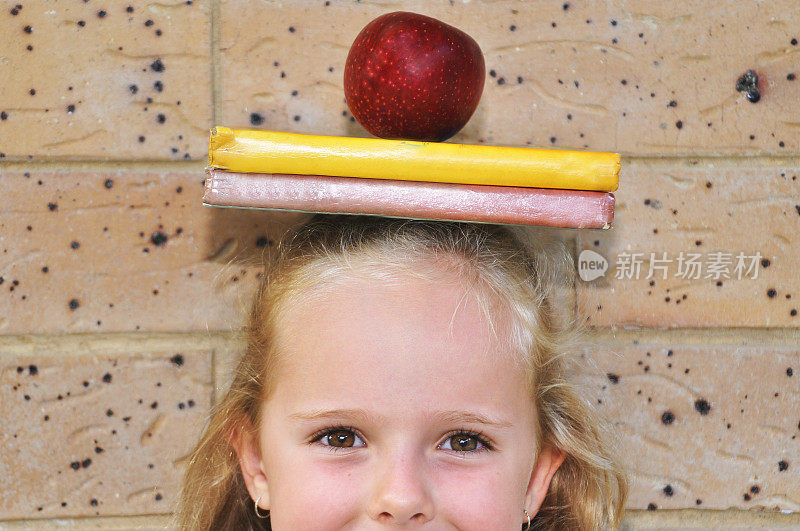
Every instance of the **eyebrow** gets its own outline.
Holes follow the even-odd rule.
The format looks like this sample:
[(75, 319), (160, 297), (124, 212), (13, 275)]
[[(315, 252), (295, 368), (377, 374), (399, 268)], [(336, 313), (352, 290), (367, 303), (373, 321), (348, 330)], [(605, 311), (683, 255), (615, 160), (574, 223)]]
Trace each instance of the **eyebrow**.
[[(354, 422), (366, 424), (376, 421), (381, 422), (385, 421), (385, 417), (378, 415), (374, 415), (360, 408), (352, 409), (316, 410), (304, 412), (299, 412), (288, 415), (291, 419), (302, 421), (311, 421), (338, 418), (344, 418)], [(512, 423), (504, 419), (492, 418), (479, 413), (459, 410), (436, 411), (431, 417), (440, 422), (458, 424), (464, 423), (473, 424), (480, 424), (497, 428), (512, 428)]]

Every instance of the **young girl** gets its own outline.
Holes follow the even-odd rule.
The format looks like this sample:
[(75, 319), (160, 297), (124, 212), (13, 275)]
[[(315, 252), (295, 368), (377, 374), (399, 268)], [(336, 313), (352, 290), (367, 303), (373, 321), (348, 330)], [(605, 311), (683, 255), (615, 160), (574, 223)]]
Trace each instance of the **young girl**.
[(553, 302), (573, 274), (572, 260), (562, 246), (556, 257), (535, 241), (524, 244), (524, 229), (497, 225), (393, 219), (376, 217), (319, 215), (282, 240), (256, 295), (246, 332), (246, 347), (229, 390), (211, 413), (210, 423), (194, 451), (184, 481), (179, 517), (182, 529), (293, 530), (378, 529), (401, 526), (440, 530), (605, 529), (618, 527), (627, 491), (626, 478), (604, 441), (592, 410), (566, 379), (570, 353), (581, 328), (577, 320), (562, 319)]

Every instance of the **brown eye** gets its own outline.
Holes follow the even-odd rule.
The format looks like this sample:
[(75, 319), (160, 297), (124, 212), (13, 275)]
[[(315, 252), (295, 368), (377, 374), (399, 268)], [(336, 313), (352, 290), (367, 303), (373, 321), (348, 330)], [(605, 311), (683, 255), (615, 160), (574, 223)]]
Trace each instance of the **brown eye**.
[(364, 442), (353, 430), (344, 428), (334, 428), (327, 431), (315, 439), (325, 446), (327, 446), (333, 449), (338, 448), (350, 448), (367, 446)]
[(450, 449), (457, 451), (473, 451), (477, 449), (479, 440), (475, 437), (467, 434), (456, 434), (447, 439), (450, 443)]
[(355, 437), (353, 433), (348, 431), (343, 430), (339, 430), (334, 432), (329, 433), (326, 437), (328, 441), (329, 445), (333, 446), (342, 447), (351, 447), (354, 445)]

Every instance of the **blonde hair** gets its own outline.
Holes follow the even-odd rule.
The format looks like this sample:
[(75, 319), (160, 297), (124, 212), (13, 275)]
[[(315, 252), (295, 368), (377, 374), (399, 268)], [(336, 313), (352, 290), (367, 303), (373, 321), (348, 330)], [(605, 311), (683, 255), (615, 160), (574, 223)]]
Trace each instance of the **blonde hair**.
[(276, 355), (273, 344), (276, 316), (283, 305), (289, 303), (292, 295), (340, 275), (357, 264), (387, 278), (431, 258), (462, 276), (468, 285), (476, 286), (485, 314), (491, 318), (490, 301), (498, 301), (512, 317), (507, 339), (528, 372), (532, 402), (539, 415), (539, 449), (546, 444), (565, 452), (566, 458), (554, 475), (541, 508), (532, 520), (531, 530), (618, 528), (627, 494), (627, 481), (597, 414), (568, 379), (576, 348), (584, 341), (582, 318), (558, 314), (555, 303), (561, 292), (569, 291), (575, 275), (572, 258), (565, 246), (532, 238), (533, 230), (488, 224), (420, 221), (363, 216), (315, 216), (308, 224), (286, 234), (276, 247), (276, 256), (265, 264), (265, 274), (253, 300), (249, 320), (243, 331), (246, 347), (236, 369), (229, 390), (213, 408), (205, 431), (192, 453), (184, 479), (177, 518), (182, 529), (270, 529), (269, 520), (258, 518), (242, 477), (237, 457), (230, 441), (231, 434), (247, 425), (259, 429), (261, 404), (269, 397), (276, 381), (273, 377)]

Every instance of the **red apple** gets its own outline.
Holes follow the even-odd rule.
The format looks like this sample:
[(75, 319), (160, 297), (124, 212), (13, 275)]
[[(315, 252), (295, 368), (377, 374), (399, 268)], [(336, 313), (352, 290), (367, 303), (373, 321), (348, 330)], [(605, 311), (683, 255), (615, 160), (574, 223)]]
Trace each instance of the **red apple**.
[(397, 11), (377, 17), (361, 30), (350, 48), (344, 71), (344, 89), (346, 101), (351, 113), (366, 130), (378, 137), (390, 139), (406, 139), (422, 141), (444, 141), (457, 133), (468, 121), (477, 107), (485, 82), (485, 66), (481, 50), (475, 40), (462, 31), (436, 19), (416, 13)]

